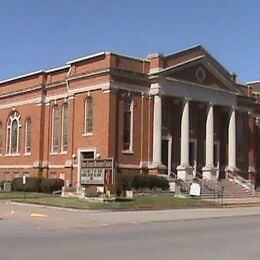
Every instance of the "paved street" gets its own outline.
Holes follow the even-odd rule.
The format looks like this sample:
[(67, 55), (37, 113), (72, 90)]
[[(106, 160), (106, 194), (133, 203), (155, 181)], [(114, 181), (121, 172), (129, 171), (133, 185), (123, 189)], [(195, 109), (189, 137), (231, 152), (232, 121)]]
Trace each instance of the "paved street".
[[(0, 260), (19, 259), (201, 259), (260, 259), (259, 239), (260, 235), (260, 208), (219, 209), (178, 210), (138, 212), (123, 212), (119, 213), (105, 212), (72, 211), (30, 206), (8, 204), (1, 202), (0, 207), (0, 254)], [(234, 216), (237, 215), (246, 215), (245, 211), (254, 216)], [(186, 220), (181, 220), (181, 215)]]

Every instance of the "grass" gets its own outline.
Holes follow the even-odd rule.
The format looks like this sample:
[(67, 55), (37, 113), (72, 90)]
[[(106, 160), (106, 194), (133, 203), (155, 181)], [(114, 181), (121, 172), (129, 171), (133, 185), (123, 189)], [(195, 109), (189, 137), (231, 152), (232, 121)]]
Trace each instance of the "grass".
[(144, 210), (167, 209), (173, 209), (196, 208), (216, 207), (219, 206), (215, 203), (210, 201), (205, 201), (200, 199), (186, 198), (188, 199), (177, 198), (170, 196), (150, 196), (136, 197), (133, 201), (107, 202), (103, 203), (97, 202), (90, 202), (86, 200), (82, 199), (74, 198), (64, 198), (59, 196), (55, 196), (46, 194), (36, 193), (26, 193), (25, 202), (23, 196), (23, 192), (18, 192), (4, 193), (0, 192), (0, 199), (8, 199), (13, 201), (44, 205), (60, 207), (79, 209), (100, 210)]

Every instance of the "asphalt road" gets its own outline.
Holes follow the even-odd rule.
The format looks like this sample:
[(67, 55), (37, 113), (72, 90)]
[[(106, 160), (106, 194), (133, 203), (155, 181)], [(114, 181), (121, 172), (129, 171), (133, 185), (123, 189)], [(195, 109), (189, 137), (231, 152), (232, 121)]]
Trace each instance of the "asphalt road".
[(15, 221), (0, 220), (0, 259), (6, 260), (13, 259), (82, 259), (158, 259), (230, 259), (260, 259), (260, 216), (248, 216), (243, 217), (200, 219), (180, 221), (158, 222), (147, 223), (123, 224), (105, 226), (81, 228), (51, 229), (21, 221), (16, 226)]

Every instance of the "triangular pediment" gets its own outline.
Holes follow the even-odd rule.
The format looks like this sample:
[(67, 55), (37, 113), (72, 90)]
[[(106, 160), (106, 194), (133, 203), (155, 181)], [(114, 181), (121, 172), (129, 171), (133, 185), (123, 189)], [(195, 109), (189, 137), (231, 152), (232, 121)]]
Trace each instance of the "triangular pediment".
[(157, 73), (163, 76), (169, 78), (179, 79), (184, 81), (199, 84), (211, 88), (231, 92), (239, 93), (240, 91), (236, 84), (232, 74), (227, 71), (222, 65), (201, 46), (196, 46), (196, 47), (165, 57), (165, 68)]

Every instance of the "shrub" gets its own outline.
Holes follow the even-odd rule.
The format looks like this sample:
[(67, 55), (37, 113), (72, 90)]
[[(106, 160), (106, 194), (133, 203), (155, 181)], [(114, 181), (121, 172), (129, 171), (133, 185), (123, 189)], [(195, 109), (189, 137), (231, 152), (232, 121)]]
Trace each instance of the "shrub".
[(15, 191), (23, 191), (25, 190), (27, 192), (40, 192), (41, 188), (40, 190), (41, 180), (43, 179), (36, 177), (27, 177), (26, 179), (26, 183), (24, 186), (23, 182), (23, 178), (21, 177), (17, 178), (12, 181), (12, 189)]
[(0, 190), (3, 190), (4, 184), (4, 182), (2, 181), (0, 181)]
[(143, 188), (147, 188), (151, 190), (156, 188), (160, 188), (164, 190), (165, 190), (169, 188), (169, 183), (167, 179), (163, 177), (159, 176), (151, 175), (135, 175), (132, 182), (132, 186), (133, 188), (138, 190)]
[(62, 188), (64, 185), (64, 180), (60, 179), (42, 179), (40, 184), (40, 188), (41, 192), (46, 193), (53, 193), (51, 192), (62, 190)]

